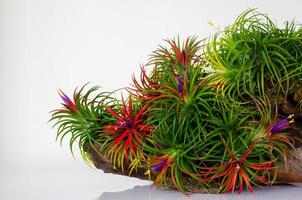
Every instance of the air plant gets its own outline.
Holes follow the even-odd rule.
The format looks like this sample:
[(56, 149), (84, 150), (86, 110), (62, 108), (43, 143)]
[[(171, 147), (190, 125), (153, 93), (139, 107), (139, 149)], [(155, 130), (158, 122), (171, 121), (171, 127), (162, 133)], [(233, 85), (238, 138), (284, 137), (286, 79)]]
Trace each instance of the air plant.
[(248, 148), (244, 154), (239, 157), (235, 156), (228, 146), (224, 140), (223, 143), (228, 154), (226, 157), (228, 161), (223, 161), (221, 166), (215, 167), (202, 167), (200, 168), (207, 171), (202, 173), (205, 178), (202, 179), (202, 181), (211, 182), (217, 179), (221, 179), (219, 189), (225, 192), (235, 191), (234, 190), (238, 185), (238, 193), (241, 193), (245, 184), (249, 191), (253, 192), (252, 186), (252, 182), (257, 181), (263, 184), (267, 184), (270, 182), (268, 178), (264, 178), (265, 174), (268, 175), (268, 171), (272, 170), (273, 161), (266, 161), (262, 162), (256, 161), (255, 163), (251, 163), (252, 159), (248, 159), (248, 158), (257, 144), (257, 140), (255, 140)]
[(91, 87), (88, 91), (84, 93), (83, 91), (86, 85), (85, 85), (79, 90), (75, 89), (72, 100), (61, 90), (57, 90), (63, 102), (63, 108), (57, 109), (52, 111), (52, 116), (50, 120), (55, 122), (53, 127), (57, 127), (57, 140), (60, 139), (61, 146), (65, 137), (69, 135), (69, 143), (70, 149), (73, 155), (73, 147), (75, 143), (77, 143), (81, 154), (85, 161), (91, 164), (91, 159), (87, 154), (85, 149), (89, 146), (92, 147), (94, 146), (94, 142), (97, 142), (99, 138), (99, 133), (104, 129), (104, 125), (107, 120), (111, 121), (110, 120), (110, 116), (106, 112), (103, 106), (104, 105), (111, 101), (110, 93), (104, 92), (98, 94), (91, 98), (91, 95), (97, 91), (98, 87)]
[(281, 94), (286, 96), (290, 87), (296, 82), (297, 78), (301, 72), (301, 66), (302, 56), (301, 52), (302, 44), (302, 29), (297, 27), (294, 22), (286, 22), (285, 27), (280, 28), (270, 19), (265, 15), (260, 13), (253, 9), (251, 9), (242, 13), (236, 20), (234, 24), (227, 27), (224, 30), (213, 35), (205, 47), (205, 57), (208, 64), (212, 69), (208, 75), (209, 83), (224, 83), (221, 88), (221, 93), (236, 101), (249, 101), (252, 97), (262, 96), (270, 94), (279, 95)]
[(276, 151), (275, 155), (276, 154), (279, 154), (279, 157), (283, 158), (286, 166), (287, 162), (287, 158), (286, 154), (289, 150), (290, 149), (294, 149), (293, 140), (285, 131), (286, 131), (294, 121), (293, 117), (294, 115), (293, 114), (278, 121), (277, 122), (276, 117), (275, 117), (267, 127), (265, 131), (266, 136), (269, 140), (270, 147), (270, 151)]
[[(207, 141), (207, 132), (203, 127), (207, 123), (206, 119), (212, 115), (212, 106), (217, 102), (215, 99), (216, 94), (212, 92), (212, 88), (202, 84), (203, 73), (200, 67), (203, 62), (197, 52), (202, 49), (200, 45), (200, 41), (196, 41), (196, 38), (189, 38), (181, 45), (174, 40), (168, 40), (169, 48), (162, 47), (153, 53), (150, 61), (147, 66), (153, 68), (150, 75), (147, 75), (144, 70), (141, 80), (147, 80), (148, 87), (139, 87), (146, 84), (138, 84), (135, 81), (136, 91), (142, 91), (141, 94), (158, 94), (153, 98), (148, 98), (148, 119), (147, 123), (152, 125), (154, 129), (149, 140), (144, 144), (144, 148), (149, 159), (151, 166), (146, 170), (150, 173), (155, 177), (154, 185), (167, 185), (167, 179), (171, 178), (173, 185), (180, 191), (184, 192), (188, 190), (185, 187), (183, 178), (197, 172), (198, 164), (198, 158), (195, 158), (197, 152), (202, 151)], [(158, 88), (150, 87), (155, 84)]]
[(162, 122), (157, 126), (155, 126), (155, 131), (152, 135), (152, 142), (151, 142), (145, 146), (145, 151), (149, 159), (148, 159), (150, 166), (147, 170), (155, 177), (154, 184), (158, 186), (167, 186), (172, 184), (167, 183), (171, 180), (175, 188), (182, 192), (188, 191), (185, 186), (184, 181), (185, 183), (184, 177), (190, 177), (192, 173), (197, 173), (197, 171), (200, 160), (197, 156), (199, 152), (204, 150), (204, 147), (207, 147), (206, 142), (210, 142), (208, 140), (204, 139), (203, 132), (199, 132), (200, 127), (189, 127), (190, 121), (183, 121), (182, 119), (175, 116), (170, 116), (170, 119)]
[(209, 119), (208, 130), (212, 130), (209, 134), (210, 136), (217, 135), (209, 141), (214, 142), (208, 147), (207, 151), (202, 152), (200, 156), (202, 163), (199, 174), (195, 174), (195, 177), (199, 177), (200, 182), (212, 183), (212, 187), (217, 187), (219, 192), (229, 192), (238, 189), (239, 194), (245, 185), (252, 193), (253, 189), (253, 185), (259, 186), (259, 184), (263, 185), (271, 184), (274, 180), (275, 175), (272, 170), (277, 162), (277, 158), (273, 153), (269, 151), (269, 144), (267, 139), (265, 140), (260, 139), (263, 134), (264, 130), (257, 121), (259, 118), (260, 114), (250, 108), (228, 104), (221, 104), (218, 108), (213, 117)]
[(280, 118), (277, 105), (274, 110), (269, 101), (269, 97), (263, 98), (265, 99), (255, 101), (256, 106), (259, 113), (260, 114), (258, 123), (260, 128), (262, 126), (262, 133), (258, 136), (269, 142), (269, 148), (270, 152), (279, 157), (284, 159), (285, 165), (287, 161), (286, 154), (289, 150), (294, 148), (293, 139), (288, 135), (287, 130), (294, 122), (294, 114), (290, 114), (289, 116), (282, 118), (284, 119), (278, 119)]
[(112, 115), (115, 119), (114, 122), (106, 125), (100, 135), (103, 139), (103, 147), (112, 161), (115, 167), (117, 161), (117, 166), (123, 169), (124, 165), (124, 160), (128, 161), (132, 161), (138, 156), (142, 156), (142, 142), (148, 137), (149, 137), (153, 127), (144, 124), (145, 118), (146, 120), (145, 114), (147, 107), (146, 105), (142, 107), (137, 104), (137, 102), (133, 102), (130, 94), (127, 104), (123, 99), (121, 104), (116, 109), (112, 109), (109, 105), (105, 107), (106, 111)]

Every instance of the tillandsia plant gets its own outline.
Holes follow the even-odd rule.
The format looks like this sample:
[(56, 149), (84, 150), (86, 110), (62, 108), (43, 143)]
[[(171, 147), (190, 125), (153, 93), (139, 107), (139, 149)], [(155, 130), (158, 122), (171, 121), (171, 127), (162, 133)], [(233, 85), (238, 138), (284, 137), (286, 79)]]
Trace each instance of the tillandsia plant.
[(290, 22), (286, 22), (284, 27), (280, 28), (268, 17), (264, 14), (260, 13), (253, 9), (244, 12), (238, 17), (233, 25), (228, 26), (223, 30), (213, 35), (210, 39), (205, 48), (205, 57), (211, 70), (208, 76), (211, 83), (222, 83), (221, 93), (237, 101), (241, 100), (246, 101), (251, 99), (251, 97), (263, 96), (270, 93), (276, 95), (281, 94), (286, 96), (290, 88), (296, 83), (299, 76), (301, 76), (302, 60), (301, 47), (302, 49), (302, 30), (300, 26), (296, 25), (294, 21)]
[(144, 157), (142, 149), (143, 141), (150, 136), (152, 130), (152, 126), (144, 124), (145, 119), (146, 121), (145, 112), (148, 106), (141, 106), (139, 102), (135, 101), (133, 102), (130, 94), (127, 104), (123, 98), (121, 104), (117, 104), (113, 110), (110, 106), (105, 106), (106, 111), (112, 115), (115, 119), (115, 121), (106, 125), (104, 129), (100, 134), (103, 145), (102, 144), (102, 149), (107, 152), (106, 155), (111, 158), (115, 167), (117, 162), (119, 168), (120, 166), (123, 171), (124, 167), (124, 160), (131, 162)]
[(104, 92), (98, 94), (91, 99), (91, 95), (99, 88), (97, 87), (93, 87), (83, 94), (86, 84), (79, 91), (75, 90), (72, 99), (61, 90), (58, 90), (58, 93), (61, 98), (63, 102), (63, 108), (57, 109), (52, 111), (52, 116), (50, 121), (56, 121), (53, 127), (57, 127), (57, 139), (60, 139), (61, 146), (62, 144), (63, 140), (66, 136), (70, 136), (69, 141), (70, 149), (73, 155), (73, 147), (75, 143), (77, 143), (81, 154), (85, 161), (91, 164), (91, 161), (85, 150), (86, 145), (93, 146), (94, 142), (99, 141), (99, 133), (104, 129), (104, 125), (108, 122), (113, 121), (113, 120), (107, 112), (103, 106), (114, 100), (110, 97), (110, 93)]
[[(244, 12), (238, 17), (233, 25), (229, 26), (209, 39), (199, 40), (195, 37), (189, 37), (183, 42), (178, 38), (165, 41), (167, 45), (162, 45), (152, 53), (149, 62), (141, 67), (140, 78), (133, 76), (131, 86), (126, 90), (128, 98), (115, 99), (110, 92), (98, 92), (96, 87), (86, 90), (87, 86), (75, 91), (72, 100), (64, 92), (59, 91), (64, 107), (53, 111), (51, 119), (57, 129), (57, 137), (62, 141), (65, 136), (70, 135), (70, 149), (76, 141), (85, 160), (106, 172), (118, 173), (150, 180), (158, 187), (174, 188), (186, 194), (197, 191), (210, 192), (229, 192), (238, 190), (239, 194), (245, 188), (252, 192), (255, 186), (274, 184), (279, 176), (278, 170), (285, 164), (285, 168), (291, 170), (288, 155), (298, 146), (291, 134), (293, 130), (301, 131), (297, 122), (301, 121), (302, 113), (298, 103), (302, 101), (301, 77), (302, 71), (302, 29), (293, 22), (288, 22), (281, 29), (265, 15), (252, 9)], [(284, 110), (290, 106), (296, 108)], [(291, 102), (287, 104), (279, 102)]]

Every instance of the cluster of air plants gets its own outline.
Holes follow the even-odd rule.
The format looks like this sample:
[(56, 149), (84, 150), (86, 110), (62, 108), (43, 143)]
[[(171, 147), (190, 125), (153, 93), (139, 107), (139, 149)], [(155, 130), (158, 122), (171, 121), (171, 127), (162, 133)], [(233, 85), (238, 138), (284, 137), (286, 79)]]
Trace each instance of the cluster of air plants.
[(153, 180), (155, 185), (175, 188), (181, 192), (204, 191), (228, 192), (237, 189), (240, 193), (244, 187), (253, 192), (252, 186), (274, 184), (277, 173), (276, 168), (280, 160), (286, 161), (286, 152), (293, 147), (292, 139), (287, 135), (286, 130), (294, 120), (294, 115), (286, 116), (279, 116), (276, 102), (266, 95), (282, 95), (286, 97), (288, 91), (301, 76), (302, 46), (302, 28), (298, 29), (294, 23), (286, 23), (284, 28), (277, 27), (268, 17), (253, 10), (248, 10), (240, 15), (234, 24), (221, 31), (208, 40), (198, 41), (196, 37), (190, 37), (181, 43), (179, 39), (167, 40), (167, 47), (162, 46), (153, 53), (147, 65), (141, 67), (141, 74), (139, 78), (133, 77), (133, 82), (127, 90), (129, 97), (121, 100), (114, 98), (111, 93), (105, 92), (92, 96), (97, 88), (93, 88), (84, 93), (83, 89), (74, 92), (73, 100), (60, 91), (64, 108), (54, 111), (51, 120), (56, 121), (55, 125), (58, 130), (57, 136), (62, 140), (66, 135), (70, 135), (70, 148), (76, 140), (85, 159), (93, 163), (94, 161), (87, 153), (87, 146), (91, 147), (110, 162), (117, 171), (133, 173), (144, 171), (147, 178)]

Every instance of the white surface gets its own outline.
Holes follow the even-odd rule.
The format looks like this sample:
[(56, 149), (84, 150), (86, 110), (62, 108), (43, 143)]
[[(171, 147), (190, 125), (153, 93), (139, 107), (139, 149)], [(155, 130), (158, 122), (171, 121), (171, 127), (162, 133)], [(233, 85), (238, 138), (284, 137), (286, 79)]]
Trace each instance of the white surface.
[(106, 192), (101, 195), (97, 200), (271, 200), (282, 200), (286, 199), (295, 200), (301, 200), (302, 191), (300, 187), (290, 185), (278, 186), (272, 186), (264, 188), (257, 189), (256, 192), (251, 193), (247, 191), (243, 191), (239, 196), (237, 193), (219, 194), (192, 194), (189, 196), (185, 196), (179, 192), (168, 190), (158, 190), (147, 185), (148, 186), (137, 186), (134, 188), (119, 192)]
[[(100, 196), (103, 191), (122, 190), (132, 187), (139, 183), (131, 179), (97, 173), (83, 165), (81, 161), (74, 161), (70, 155), (67, 141), (62, 148), (55, 141), (55, 132), (47, 122), (50, 116), (48, 112), (60, 106), (60, 100), (55, 90), (61, 88), (70, 95), (74, 88), (91, 80), (91, 85), (102, 85), (104, 90), (111, 90), (127, 86), (131, 79), (131, 74), (139, 71), (139, 64), (147, 61), (148, 54), (157, 47), (159, 43), (163, 44), (162, 39), (170, 38), (178, 35), (182, 38), (191, 35), (197, 35), (202, 39), (215, 31), (208, 25), (207, 21), (212, 21), (218, 26), (224, 26), (232, 22), (239, 13), (248, 8), (258, 8), (262, 12), (268, 13), (271, 18), (282, 24), (283, 20), (295, 18), (302, 22), (301, 1), (297, 0), (253, 0), (234, 0), (230, 1), (208, 0), (109, 0), (0, 0), (0, 89), (1, 93), (0, 114), (0, 169), (5, 171), (0, 174), (0, 195), (9, 195), (2, 199), (44, 199), (50, 197), (57, 199), (89, 199)], [(66, 177), (57, 175), (52, 176), (53, 173), (63, 174), (67, 172)], [(76, 170), (75, 176), (68, 172)], [(143, 185), (147, 182), (138, 182)]]
[(138, 200), (284, 200), (288, 199), (293, 200), (301, 200), (302, 192), (301, 187), (287, 185), (283, 186), (274, 186), (259, 188), (253, 193), (243, 191), (239, 196), (237, 193), (229, 194), (194, 194), (188, 197), (176, 191), (170, 190), (159, 190), (150, 187), (147, 183), (134, 178), (128, 178), (120, 176), (100, 173), (101, 172), (89, 169), (87, 170), (70, 170), (66, 171), (62, 170), (57, 171), (55, 170), (45, 171), (25, 172), (5, 170), (0, 170), (0, 181), (1, 185), (0, 190), (0, 199), (7, 200), (55, 200), (59, 199), (66, 200)]
[(130, 189), (136, 185), (146, 185), (147, 183), (135, 178), (131, 178), (108, 174), (104, 174), (98, 170), (86, 169), (79, 170), (72, 169), (70, 170), (37, 170), (33, 171), (29, 170), (24, 170), (20, 171), (14, 170), (0, 170), (0, 199), (3, 200), (74, 200), (96, 200), (102, 193), (107, 191), (114, 192)]

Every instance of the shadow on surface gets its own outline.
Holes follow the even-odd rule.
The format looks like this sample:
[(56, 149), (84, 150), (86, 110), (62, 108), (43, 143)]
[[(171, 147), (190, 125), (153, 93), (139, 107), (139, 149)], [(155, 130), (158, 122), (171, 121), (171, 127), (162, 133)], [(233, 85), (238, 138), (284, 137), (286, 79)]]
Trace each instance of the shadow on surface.
[(295, 200), (302, 200), (302, 187), (295, 186), (291, 185), (278, 185), (270, 186), (259, 188), (253, 193), (247, 191), (243, 191), (239, 196), (237, 193), (221, 194), (192, 194), (189, 198), (183, 194), (173, 190), (167, 190), (152, 188), (148, 186), (137, 186), (131, 189), (119, 192), (105, 192), (96, 200), (188, 200), (222, 200), (266, 200), (270, 199), (279, 200), (284, 200), (288, 199)]

